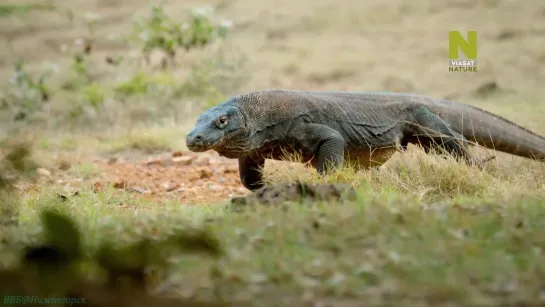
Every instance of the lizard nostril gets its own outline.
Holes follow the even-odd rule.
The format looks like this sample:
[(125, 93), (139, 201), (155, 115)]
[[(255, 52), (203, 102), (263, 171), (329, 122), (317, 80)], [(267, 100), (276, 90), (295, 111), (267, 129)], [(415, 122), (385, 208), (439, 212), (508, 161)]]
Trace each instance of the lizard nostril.
[(197, 141), (201, 141), (202, 140), (202, 136), (200, 135), (198, 135), (194, 137), (194, 140)]

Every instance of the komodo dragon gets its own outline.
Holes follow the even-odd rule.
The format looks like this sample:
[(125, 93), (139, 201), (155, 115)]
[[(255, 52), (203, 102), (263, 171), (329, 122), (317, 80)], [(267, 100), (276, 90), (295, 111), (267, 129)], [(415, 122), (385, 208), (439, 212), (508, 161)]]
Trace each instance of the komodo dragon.
[(287, 153), (299, 153), (304, 163), (309, 162), (320, 174), (324, 174), (348, 160), (355, 162), (354, 166), (366, 168), (381, 165), (397, 150), (404, 150), (409, 143), (420, 144), (427, 153), (433, 148), (440, 148), (472, 165), (481, 163), (468, 152), (469, 142), (476, 143), (486, 148), (520, 156), (545, 161), (545, 138), (538, 135), (506, 119), (470, 105), (412, 94), (380, 92), (346, 92), (271, 89), (234, 96), (200, 115), (193, 130), (187, 135), (186, 142), (188, 149), (194, 152), (214, 150), (222, 156), (238, 160), (240, 179), (246, 188), (252, 191), (263, 187), (261, 170), (267, 159), (283, 160)]

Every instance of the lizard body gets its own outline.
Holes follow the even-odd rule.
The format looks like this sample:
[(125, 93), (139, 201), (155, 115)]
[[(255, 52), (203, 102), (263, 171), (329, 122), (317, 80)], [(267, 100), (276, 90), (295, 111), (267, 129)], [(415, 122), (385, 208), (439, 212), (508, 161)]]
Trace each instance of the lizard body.
[(461, 103), (412, 94), (380, 92), (347, 92), (270, 89), (237, 95), (206, 111), (198, 118), (194, 129), (187, 135), (186, 142), (188, 148), (196, 152), (215, 150), (221, 155), (229, 158), (238, 159), (240, 176), (243, 185), (251, 191), (263, 187), (261, 171), (266, 159), (282, 160), (286, 153), (300, 153), (303, 162), (308, 162), (322, 174), (348, 160), (358, 167), (369, 167), (381, 165), (396, 151), (410, 143), (421, 144), (426, 151), (435, 147), (439, 147), (471, 164), (478, 163), (468, 151), (469, 142), (474, 142), (484, 147), (524, 157), (545, 161), (545, 138), (538, 135), (504, 118), (473, 106)]

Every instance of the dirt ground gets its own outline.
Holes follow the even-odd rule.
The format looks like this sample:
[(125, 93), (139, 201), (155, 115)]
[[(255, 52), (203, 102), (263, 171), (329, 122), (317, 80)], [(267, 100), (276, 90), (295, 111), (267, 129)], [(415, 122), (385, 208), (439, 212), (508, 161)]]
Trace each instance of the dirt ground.
[(92, 181), (96, 188), (100, 188), (105, 184), (110, 184), (119, 189), (124, 189), (139, 194), (146, 199), (167, 200), (176, 200), (181, 203), (194, 204), (202, 204), (221, 203), (227, 201), (231, 198), (248, 194), (247, 190), (241, 185), (238, 173), (238, 168), (236, 160), (223, 158), (213, 152), (195, 153), (178, 151), (171, 153), (144, 159), (130, 160), (115, 158), (94, 160), (93, 163), (100, 171), (103, 179)]

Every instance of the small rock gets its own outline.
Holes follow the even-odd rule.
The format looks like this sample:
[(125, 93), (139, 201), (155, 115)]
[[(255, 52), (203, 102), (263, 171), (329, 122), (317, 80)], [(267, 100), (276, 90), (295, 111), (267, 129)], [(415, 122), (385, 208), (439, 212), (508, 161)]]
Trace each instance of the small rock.
[(172, 153), (172, 157), (179, 157), (183, 156), (183, 152), (181, 151), (177, 151)]
[(112, 157), (108, 159), (107, 163), (108, 165), (112, 165), (116, 163), (118, 160), (116, 157)]
[(126, 181), (121, 179), (122, 180), (116, 180), (118, 181), (114, 182), (113, 187), (117, 189), (125, 189), (127, 187), (127, 183)]
[(209, 178), (213, 176), (213, 172), (211, 170), (207, 169), (202, 169), (199, 171), (199, 175), (200, 179), (204, 179)]
[(235, 167), (226, 167), (223, 172), (226, 174), (228, 174), (237, 173), (238, 171), (239, 170)]
[(147, 166), (161, 166), (163, 165), (163, 161), (159, 159), (154, 159), (156, 160), (151, 160), (146, 163)]
[(179, 191), (178, 187), (179, 189), (179, 185), (178, 184), (174, 184), (176, 185), (173, 185), (167, 188), (166, 189), (167, 192), (170, 192), (178, 189)]
[(150, 191), (139, 187), (132, 187), (128, 189), (129, 191), (133, 192), (137, 192), (143, 194), (147, 194), (151, 193)]
[(37, 171), (38, 175), (46, 177), (51, 176), (51, 172), (48, 170), (44, 168), (39, 168), (35, 171)]
[(206, 166), (210, 165), (210, 158), (208, 157), (201, 157), (195, 161), (195, 164), (199, 166)]
[(191, 156), (179, 156), (181, 157), (176, 157), (172, 158), (172, 162), (179, 165), (190, 165), (193, 161), (195, 158)]

